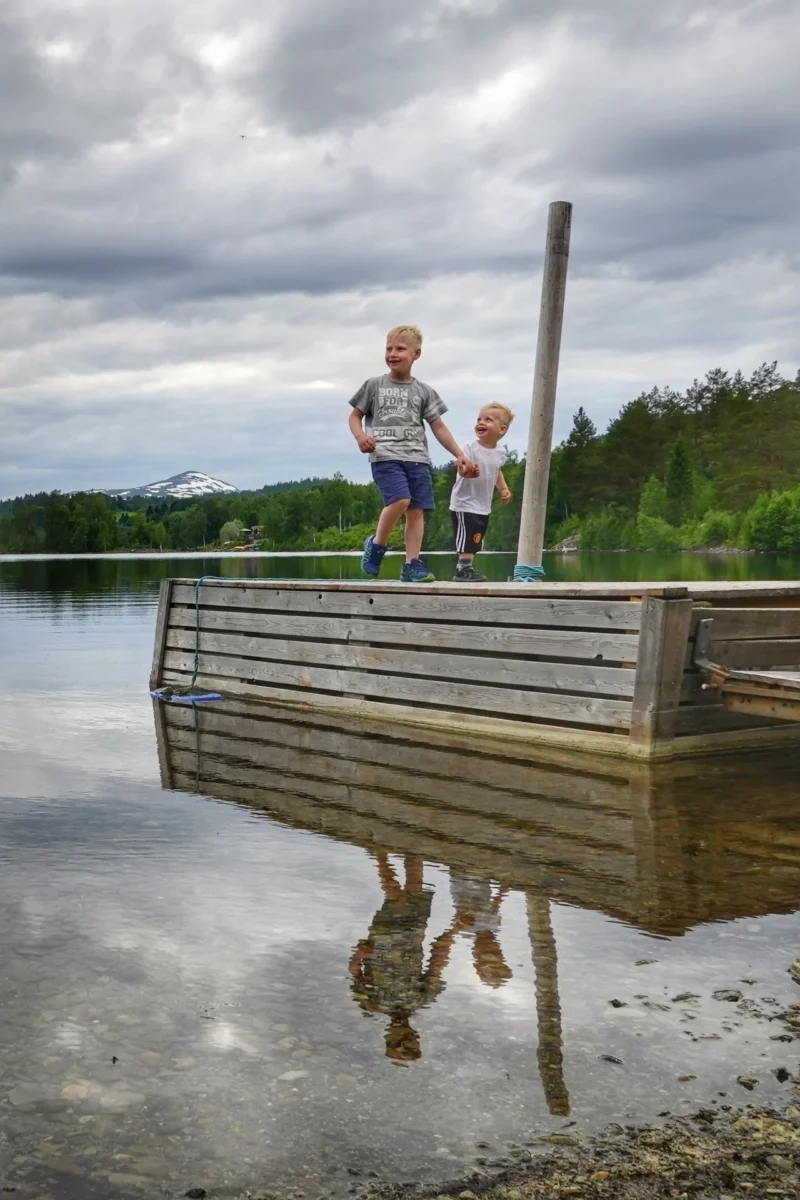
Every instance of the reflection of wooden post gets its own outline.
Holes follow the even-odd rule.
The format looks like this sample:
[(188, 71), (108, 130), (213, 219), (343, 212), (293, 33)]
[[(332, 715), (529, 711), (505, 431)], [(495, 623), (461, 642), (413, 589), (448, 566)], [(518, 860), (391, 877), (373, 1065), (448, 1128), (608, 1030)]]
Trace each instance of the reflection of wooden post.
[(538, 1029), (538, 1049), (537, 1054), (539, 1071), (549, 1111), (554, 1115), (568, 1115), (570, 1111), (569, 1094), (563, 1077), (563, 1048), (558, 984), (556, 944), (550, 916), (550, 902), (548, 896), (527, 891), (526, 900), (529, 932), (535, 977)]

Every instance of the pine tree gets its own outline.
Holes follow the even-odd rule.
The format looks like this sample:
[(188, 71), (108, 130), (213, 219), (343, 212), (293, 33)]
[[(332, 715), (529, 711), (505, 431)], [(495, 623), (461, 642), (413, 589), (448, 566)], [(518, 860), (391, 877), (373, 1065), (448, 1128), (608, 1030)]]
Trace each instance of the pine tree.
[(599, 441), (596, 428), (582, 406), (574, 416), (572, 428), (568, 437), (558, 451), (558, 483), (560, 506), (564, 511), (563, 516), (573, 512), (584, 515), (592, 505), (596, 480), (596, 451)]
[(670, 452), (667, 468), (666, 481), (667, 518), (672, 525), (679, 527), (692, 511), (693, 489), (693, 472), (691, 460), (684, 441), (680, 438), (675, 441)]

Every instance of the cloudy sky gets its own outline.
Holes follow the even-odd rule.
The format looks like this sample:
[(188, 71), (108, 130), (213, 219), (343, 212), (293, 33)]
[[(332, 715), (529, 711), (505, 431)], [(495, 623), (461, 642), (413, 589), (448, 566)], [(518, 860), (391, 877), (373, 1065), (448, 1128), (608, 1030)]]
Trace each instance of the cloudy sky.
[[(800, 8), (795, 0), (403, 0), (5, 0), (0, 24), (0, 496), (41, 489), (138, 484), (191, 467), (245, 486), (336, 470), (361, 479), (366, 467), (346, 429), (347, 399), (364, 378), (381, 370), (384, 330), (397, 321), (418, 320), (427, 335), (420, 375), (443, 393), (455, 434), (465, 436), (479, 402), (499, 398), (524, 413), (530, 392), (547, 205), (556, 198), (574, 202), (574, 226), (556, 434), (563, 437), (579, 403), (603, 426), (623, 403), (657, 382), (682, 387), (714, 365), (747, 370), (776, 358), (786, 375), (798, 369), (800, 137), (798, 133)], [(527, 434), (523, 418), (509, 441), (520, 448)]]

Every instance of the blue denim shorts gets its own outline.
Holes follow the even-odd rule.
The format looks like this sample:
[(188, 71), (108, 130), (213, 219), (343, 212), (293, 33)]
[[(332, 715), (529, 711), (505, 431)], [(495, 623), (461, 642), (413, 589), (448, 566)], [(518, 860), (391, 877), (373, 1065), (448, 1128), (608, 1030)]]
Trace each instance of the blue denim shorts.
[(384, 504), (387, 506), (401, 499), (410, 499), (410, 508), (431, 511), (435, 508), (431, 468), (428, 464), (409, 461), (393, 460), (373, 462), (371, 467), (373, 478), (381, 493)]

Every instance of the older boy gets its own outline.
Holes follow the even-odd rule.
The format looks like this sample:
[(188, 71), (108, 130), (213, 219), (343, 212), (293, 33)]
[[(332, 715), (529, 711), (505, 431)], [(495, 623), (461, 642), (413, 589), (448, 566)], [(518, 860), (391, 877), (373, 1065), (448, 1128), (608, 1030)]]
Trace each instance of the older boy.
[(401, 571), (401, 581), (413, 583), (434, 581), (434, 577), (420, 559), (424, 528), (424, 512), (434, 510), (433, 482), (424, 425), (426, 420), (438, 442), (455, 457), (462, 475), (476, 474), (476, 468), (465, 456), (442, 419), (446, 406), (434, 390), (412, 376), (411, 372), (422, 351), (422, 333), (416, 325), (401, 325), (392, 329), (387, 336), (385, 359), (389, 373), (366, 381), (350, 401), (352, 409), (348, 423), (361, 451), (370, 455), (373, 478), (381, 493), (384, 503), (375, 534), (366, 539), (361, 565), (365, 574), (374, 578), (379, 574), (391, 531), (404, 514), (406, 559)]
[(489, 403), (480, 410), (475, 427), (476, 441), (465, 444), (464, 451), (479, 469), (478, 477), (465, 477), (460, 472), (451, 493), (450, 506), (455, 539), (455, 547), (459, 555), (456, 573), (453, 579), (457, 582), (484, 582), (485, 578), (474, 569), (474, 555), (481, 549), (489, 521), (495, 487), (499, 490), (502, 504), (506, 504), (512, 499), (501, 470), (505, 460), (505, 450), (498, 445), (515, 417), (508, 407), (499, 403)]

